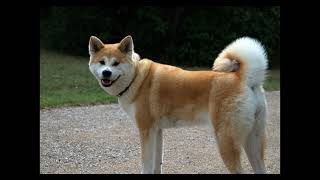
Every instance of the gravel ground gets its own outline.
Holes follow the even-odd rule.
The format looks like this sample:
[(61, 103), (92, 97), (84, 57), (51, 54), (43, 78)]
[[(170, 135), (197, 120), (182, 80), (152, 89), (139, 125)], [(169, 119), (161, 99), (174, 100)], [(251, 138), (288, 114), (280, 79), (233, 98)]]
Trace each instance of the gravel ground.
[[(40, 110), (40, 173), (43, 174), (107, 174), (114, 173), (119, 174), (140, 173), (141, 166), (140, 157), (140, 149), (138, 131), (135, 125), (121, 109), (118, 104), (112, 104), (108, 105), (103, 105), (84, 107), (74, 107)], [(174, 129), (168, 129), (164, 130), (164, 150), (163, 173), (168, 174), (205, 174), (228, 173), (218, 152), (215, 140), (207, 127), (203, 126), (196, 126)], [(269, 111), (267, 131), (268, 140), (266, 154), (266, 165), (267, 173), (280, 174), (280, 91), (267, 92)], [(246, 156), (243, 151), (242, 163), (245, 173), (253, 173)]]

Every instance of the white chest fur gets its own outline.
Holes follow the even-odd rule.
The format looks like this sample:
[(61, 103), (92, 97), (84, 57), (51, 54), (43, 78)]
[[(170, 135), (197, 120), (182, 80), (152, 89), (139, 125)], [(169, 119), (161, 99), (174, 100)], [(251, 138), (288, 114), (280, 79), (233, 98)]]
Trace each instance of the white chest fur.
[(131, 104), (124, 100), (121, 100), (121, 98), (119, 98), (118, 101), (123, 110), (125, 111), (130, 118), (131, 120), (135, 120), (135, 108), (133, 104)]

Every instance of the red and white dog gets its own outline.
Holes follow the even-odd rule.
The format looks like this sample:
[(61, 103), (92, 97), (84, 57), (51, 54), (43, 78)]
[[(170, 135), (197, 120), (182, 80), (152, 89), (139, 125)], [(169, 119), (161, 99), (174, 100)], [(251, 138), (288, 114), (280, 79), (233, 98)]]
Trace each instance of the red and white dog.
[(89, 42), (89, 49), (90, 59), (89, 66), (90, 70), (104, 90), (111, 95), (118, 96), (119, 103), (126, 113), (135, 121), (140, 133), (140, 139), (142, 151), (142, 162), (143, 166), (142, 173), (161, 173), (162, 155), (162, 130), (166, 128), (203, 123), (213, 127), (213, 131), (216, 138), (221, 156), (230, 173), (242, 173), (240, 158), (241, 150), (243, 146), (255, 173), (265, 173), (264, 155), (265, 141), (265, 129), (267, 108), (263, 85), (267, 64), (267, 58), (264, 48), (258, 41), (248, 37), (239, 38), (224, 49), (219, 55), (214, 62), (212, 71), (189, 71), (169, 65), (160, 64), (148, 59), (140, 59), (139, 55), (134, 52), (134, 44), (131, 36), (125, 37), (120, 43), (112, 44), (105, 44), (96, 37), (92, 36)]

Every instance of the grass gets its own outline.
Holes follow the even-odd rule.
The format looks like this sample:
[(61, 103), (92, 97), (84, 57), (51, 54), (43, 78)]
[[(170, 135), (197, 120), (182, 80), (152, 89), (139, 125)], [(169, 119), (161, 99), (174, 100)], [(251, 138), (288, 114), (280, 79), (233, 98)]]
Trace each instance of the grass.
[(110, 96), (103, 91), (98, 84), (98, 82), (91, 73), (88, 68), (88, 58), (71, 56), (63, 55), (56, 53), (50, 52), (45, 50), (41, 50), (40, 55), (40, 107), (43, 108), (53, 107), (68, 106), (90, 105), (116, 102), (118, 98)]
[[(90, 105), (112, 103), (117, 102), (117, 98), (110, 96), (100, 88), (97, 81), (88, 69), (88, 58), (64, 55), (45, 50), (40, 50), (40, 108), (47, 108), (67, 106), (71, 106)], [(279, 70), (273, 70), (268, 73), (267, 79), (265, 84), (265, 88), (267, 91), (274, 90), (280, 90), (280, 74)], [(190, 69), (196, 70), (204, 68), (187, 68)]]
[(266, 79), (264, 85), (265, 90), (268, 91), (273, 91), (280, 90), (280, 70), (272, 70), (270, 71), (271, 70), (267, 71), (267, 74)]

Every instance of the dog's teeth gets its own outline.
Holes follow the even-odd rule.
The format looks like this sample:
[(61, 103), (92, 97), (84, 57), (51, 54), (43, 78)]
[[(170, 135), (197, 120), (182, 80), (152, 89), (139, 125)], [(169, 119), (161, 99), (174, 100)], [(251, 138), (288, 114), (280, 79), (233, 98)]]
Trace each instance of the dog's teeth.
[(109, 85), (113, 82), (111, 81), (106, 79), (102, 79), (104, 80), (101, 80), (101, 83), (105, 85)]

